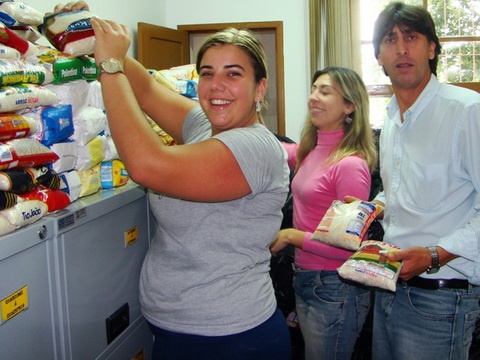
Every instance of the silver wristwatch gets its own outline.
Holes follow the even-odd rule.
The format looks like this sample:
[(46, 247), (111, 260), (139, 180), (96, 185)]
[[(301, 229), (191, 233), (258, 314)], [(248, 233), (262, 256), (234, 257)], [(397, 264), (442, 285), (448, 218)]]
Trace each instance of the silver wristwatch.
[(427, 248), (430, 252), (431, 256), (431, 264), (427, 269), (427, 274), (434, 274), (438, 272), (440, 268), (440, 261), (437, 247), (435, 246), (427, 247)]
[(122, 72), (123, 74), (124, 70), (122, 64), (118, 59), (112, 58), (107, 58), (99, 63), (99, 68), (101, 73), (107, 73), (112, 74), (120, 72)]

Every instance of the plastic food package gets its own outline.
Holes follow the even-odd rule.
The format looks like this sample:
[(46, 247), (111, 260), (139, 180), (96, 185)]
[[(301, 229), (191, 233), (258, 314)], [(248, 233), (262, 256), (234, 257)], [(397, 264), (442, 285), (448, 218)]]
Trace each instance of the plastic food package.
[(58, 155), (56, 154), (44, 145), (33, 139), (27, 138), (19, 138), (0, 143), (0, 170), (12, 168), (17, 168), (33, 167), (46, 164), (50, 164), (58, 159)]
[(30, 137), (47, 146), (49, 146), (55, 143), (64, 141), (74, 134), (74, 128), (72, 106), (68, 104), (61, 104), (46, 107), (42, 106), (37, 107), (24, 114), (25, 115), (35, 120), (36, 128), (37, 129)]
[(94, 33), (90, 23), (90, 18), (95, 15), (85, 10), (78, 10), (78, 11), (54, 13), (45, 17), (44, 22), (45, 23), (44, 34), (46, 37), (55, 48), (65, 53), (76, 57), (80, 56), (93, 54), (95, 39)]
[(350, 250), (357, 250), (359, 247), (371, 223), (375, 218), (383, 209), (383, 207), (369, 202), (357, 200), (350, 203), (346, 203), (342, 201), (335, 200), (325, 214), (313, 234), (312, 239), (338, 247)]
[(100, 72), (98, 66), (96, 65), (95, 58), (91, 56), (87, 55), (85, 55), (78, 58), (80, 59), (82, 64), (81, 69), (81, 77), (87, 81), (93, 81), (97, 79), (98, 79)]
[(89, 95), (88, 106), (89, 106), (100, 109), (104, 111), (105, 109), (103, 98), (101, 90), (101, 84), (97, 79), (96, 81), (92, 81), (88, 83), (89, 85)]
[(20, 196), (26, 200), (37, 200), (41, 201), (46, 204), (48, 208), (47, 212), (53, 212), (62, 209), (66, 207), (70, 204), (70, 200), (68, 195), (64, 192), (60, 190), (51, 189), (39, 187), (26, 193)]
[(0, 190), (0, 210), (3, 210), (14, 206), (22, 199), (19, 199), (18, 195), (8, 191), (4, 191)]
[(390, 261), (383, 255), (387, 252), (400, 250), (400, 248), (391, 244), (374, 240), (365, 240), (357, 251), (338, 268), (338, 272), (340, 276), (346, 279), (355, 281), (365, 285), (381, 288), (395, 292), (396, 290), (396, 285), (400, 271), (403, 265), (402, 261)]
[(33, 55), (37, 53), (38, 49), (35, 45), (19, 36), (13, 31), (6, 27), (0, 22), (0, 43), (12, 48), (16, 49), (22, 56), (27, 57)]
[(44, 217), (48, 210), (48, 206), (44, 202), (37, 200), (26, 200), (18, 203), (14, 206), (10, 208), (0, 211), (0, 214), (6, 218), (11, 224), (17, 227), (21, 227), (35, 222)]
[(82, 79), (82, 60), (76, 57), (64, 53), (58, 50), (42, 46), (40, 46), (38, 52), (34, 57), (32, 56), (27, 59), (29, 62), (42, 64), (49, 72), (51, 77), (51, 84), (59, 84), (71, 81)]
[(0, 190), (13, 192), (18, 194), (30, 191), (41, 185), (47, 188), (54, 189), (58, 189), (60, 185), (60, 179), (57, 173), (47, 166), (38, 166), (40, 167), (7, 169), (0, 171)]
[(195, 98), (197, 95), (198, 75), (195, 64), (188, 64), (157, 71), (152, 71), (152, 75), (157, 81), (171, 90), (189, 98)]
[(9, 26), (10, 30), (11, 30), (20, 37), (38, 46), (37, 41), (43, 41), (41, 40), (45, 38), (43, 36), (36, 28), (36, 26), (24, 25), (17, 25), (13, 26)]
[(19, 51), (16, 49), (6, 45), (0, 44), (0, 58), (3, 59), (20, 59), (21, 55)]
[(2, 211), (0, 211), (0, 235), (3, 235), (14, 232), (16, 230), (16, 226), (10, 223), (6, 217), (2, 215)]
[(87, 170), (77, 171), (81, 181), (81, 187), (79, 197), (87, 196), (95, 193), (101, 190), (100, 164), (97, 165)]
[(78, 172), (73, 170), (74, 171), (65, 172), (60, 174), (61, 181), (60, 190), (68, 195), (71, 202), (76, 201), (80, 196), (82, 189), (82, 180), (80, 177)]
[(0, 172), (0, 190), (7, 191), (15, 193), (22, 193), (27, 192), (37, 187), (33, 174), (26, 169), (6, 169)]
[(94, 138), (85, 145), (77, 147), (77, 153), (78, 157), (75, 166), (75, 170), (79, 171), (88, 169), (101, 163), (104, 159), (105, 150), (107, 143), (107, 138), (103, 135), (99, 135)]
[(29, 5), (21, 1), (17, 0), (8, 0), (6, 1), (0, 1), (0, 21), (9, 27), (17, 25), (32, 25), (37, 26), (42, 24), (43, 20), (43, 14)]
[(72, 110), (74, 119), (87, 107), (89, 98), (89, 86), (87, 81), (82, 79), (83, 80), (78, 80), (70, 81), (60, 84), (55, 85), (51, 84), (44, 85), (44, 87), (52, 92), (58, 97), (59, 103), (64, 104), (68, 104), (72, 105)]
[(77, 115), (73, 117), (74, 127), (74, 133), (71, 138), (77, 142), (79, 146), (84, 146), (96, 137), (101, 134), (106, 130), (107, 124), (107, 119), (105, 113), (100, 109), (95, 108), (91, 107), (86, 107)]
[(122, 186), (128, 182), (129, 178), (128, 173), (122, 161), (117, 159), (110, 161), (102, 162), (100, 171), (101, 173), (101, 185), (102, 189), (107, 189)]
[(74, 170), (78, 157), (77, 145), (75, 141), (71, 140), (67, 140), (67, 141), (56, 143), (50, 146), (50, 149), (58, 155), (59, 159), (52, 164), (52, 169), (59, 173), (67, 172), (73, 170)]
[(5, 59), (0, 59), (0, 86), (21, 84), (25, 83), (42, 85), (52, 82), (53, 78), (52, 74), (43, 66), (29, 63), (23, 60)]
[(110, 136), (106, 136), (105, 152), (103, 161), (109, 161), (117, 159), (119, 159), (119, 155), (116, 147), (112, 137)]
[(16, 112), (25, 109), (30, 109), (39, 106), (48, 106), (58, 104), (58, 98), (56, 94), (42, 85), (28, 84), (20, 84), (18, 85), (6, 86), (0, 87), (0, 113)]
[(0, 114), (0, 141), (10, 140), (15, 138), (19, 138), (26, 137), (32, 134), (36, 131), (36, 123), (34, 119), (30, 117), (18, 114), (4, 113), (6, 114)]

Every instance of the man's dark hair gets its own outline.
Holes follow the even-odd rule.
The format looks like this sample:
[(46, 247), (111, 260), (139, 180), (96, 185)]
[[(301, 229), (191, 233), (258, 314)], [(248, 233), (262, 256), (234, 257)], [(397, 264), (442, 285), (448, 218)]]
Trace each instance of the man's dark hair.
[(435, 26), (432, 18), (429, 12), (421, 6), (416, 6), (410, 5), (400, 2), (393, 2), (388, 4), (378, 17), (375, 23), (373, 37), (374, 52), (377, 59), (380, 51), (380, 45), (384, 37), (390, 33), (395, 26), (398, 26), (402, 32), (416, 32), (425, 35), (428, 41), (434, 42), (435, 46), (435, 57), (429, 61), (430, 70), (435, 76), (438, 62), (438, 57), (441, 51), (441, 46), (438, 38), (436, 34)]

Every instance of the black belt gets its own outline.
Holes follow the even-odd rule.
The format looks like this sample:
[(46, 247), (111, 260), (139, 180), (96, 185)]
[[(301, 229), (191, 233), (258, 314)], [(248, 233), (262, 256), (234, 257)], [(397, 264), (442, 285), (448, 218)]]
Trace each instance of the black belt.
[(407, 281), (399, 280), (401, 284), (405, 284), (409, 286), (416, 287), (424, 289), (432, 290), (436, 290), (441, 288), (462, 289), (468, 289), (469, 283), (467, 280), (457, 279), (428, 279), (416, 276), (418, 277), (414, 277)]

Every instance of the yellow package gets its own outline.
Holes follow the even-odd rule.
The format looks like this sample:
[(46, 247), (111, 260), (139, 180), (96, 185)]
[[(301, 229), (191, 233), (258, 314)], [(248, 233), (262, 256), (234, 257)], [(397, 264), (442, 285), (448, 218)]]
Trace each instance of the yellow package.
[(100, 164), (86, 170), (78, 171), (77, 172), (81, 181), (81, 187), (79, 197), (87, 196), (95, 193), (101, 189), (100, 170)]

